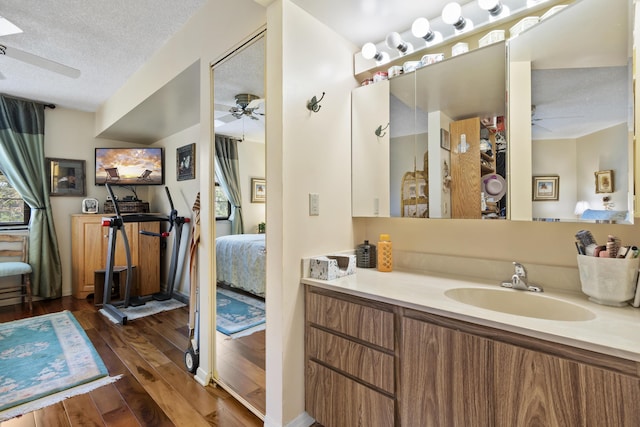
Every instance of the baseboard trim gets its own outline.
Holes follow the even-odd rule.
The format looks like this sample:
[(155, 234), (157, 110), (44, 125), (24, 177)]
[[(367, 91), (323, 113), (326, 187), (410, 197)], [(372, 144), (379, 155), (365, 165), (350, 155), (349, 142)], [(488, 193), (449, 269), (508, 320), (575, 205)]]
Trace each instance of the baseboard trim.
[(264, 422), (264, 427), (308, 427), (312, 425), (315, 421), (307, 412), (303, 412), (293, 420), (287, 424), (283, 424), (279, 423), (272, 419), (268, 416), (265, 417)]

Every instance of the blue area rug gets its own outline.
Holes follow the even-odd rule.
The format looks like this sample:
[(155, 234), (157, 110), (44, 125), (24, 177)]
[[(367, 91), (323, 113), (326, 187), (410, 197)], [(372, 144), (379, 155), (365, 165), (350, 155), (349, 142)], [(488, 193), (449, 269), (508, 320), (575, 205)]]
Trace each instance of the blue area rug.
[(265, 329), (265, 304), (262, 300), (225, 289), (217, 288), (216, 294), (217, 308), (217, 330), (228, 336), (235, 338), (248, 335), (257, 331)]
[(81, 326), (69, 311), (34, 317), (0, 324), (0, 421), (8, 419), (58, 402), (68, 397), (87, 392), (118, 379), (109, 377), (107, 369)]

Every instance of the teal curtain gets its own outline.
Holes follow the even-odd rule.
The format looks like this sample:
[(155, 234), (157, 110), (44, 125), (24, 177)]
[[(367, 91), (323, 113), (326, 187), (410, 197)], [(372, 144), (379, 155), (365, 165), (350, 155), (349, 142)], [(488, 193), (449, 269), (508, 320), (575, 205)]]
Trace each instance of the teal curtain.
[(238, 155), (237, 146), (238, 140), (225, 136), (215, 135), (215, 174), (220, 185), (232, 206), (231, 225), (231, 234), (243, 234), (244, 230), (241, 203), (242, 199), (241, 192)]
[(62, 279), (60, 255), (49, 198), (48, 184), (45, 169), (44, 142), (44, 104), (0, 95), (0, 166), (7, 179), (31, 208), (31, 218), (29, 226), (29, 262), (32, 267), (32, 295), (47, 298), (61, 297), (62, 293)]

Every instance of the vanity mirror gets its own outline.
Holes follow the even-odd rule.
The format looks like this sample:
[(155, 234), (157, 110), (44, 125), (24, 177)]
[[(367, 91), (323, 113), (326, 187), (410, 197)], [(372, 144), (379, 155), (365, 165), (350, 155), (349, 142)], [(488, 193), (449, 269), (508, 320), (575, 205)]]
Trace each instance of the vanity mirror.
[[(634, 15), (631, 0), (609, 2), (605, 8), (599, 0), (581, 0), (567, 7), (560, 13), (538, 24), (509, 42), (509, 140), (513, 142), (510, 147), (511, 220), (571, 221), (614, 221), (618, 223), (633, 223), (633, 137), (633, 81), (631, 59), (632, 46), (630, 21)], [(536, 176), (556, 176), (560, 178), (557, 199), (539, 201), (532, 197), (532, 179)], [(597, 193), (595, 173), (603, 170), (614, 170), (615, 182), (610, 193)], [(592, 32), (594, 23), (599, 23), (597, 37)]]
[[(413, 72), (353, 90), (353, 216), (413, 216), (433, 218), (484, 218), (481, 203), (482, 180), (498, 163), (495, 157), (481, 164), (479, 153), (474, 152), (473, 162), (455, 163), (461, 147), (461, 136), (479, 138), (465, 126), (475, 124), (466, 122), (460, 131), (453, 123), (498, 116), (505, 116), (508, 151), (503, 182), (493, 181), (509, 189), (502, 201), (507, 205), (506, 218), (516, 220), (583, 221), (587, 217), (600, 220), (610, 216), (620, 223), (620, 217), (633, 219), (633, 108), (630, 34), (633, 18), (631, 0), (616, 0), (605, 7), (597, 0), (578, 0), (512, 38), (420, 68)], [(558, 200), (533, 201), (533, 176), (560, 176)], [(615, 192), (608, 194), (595, 193), (595, 172), (613, 169)], [(587, 201), (590, 209), (584, 216), (575, 209)], [(407, 93), (412, 82), (414, 86), (413, 96), (398, 97), (397, 92)], [(403, 180), (408, 172), (413, 175), (405, 193)], [(473, 206), (463, 212), (455, 208), (457, 199), (458, 206)], [(404, 199), (406, 195), (414, 197), (413, 206)], [(374, 135), (377, 128), (386, 130), (382, 136)], [(561, 131), (572, 123), (573, 133)], [(466, 181), (468, 191), (458, 191)], [(544, 15), (547, 9), (536, 11), (535, 15)], [(549, 8), (563, 3), (548, 2)], [(383, 157), (371, 158), (375, 151)], [(362, 190), (364, 182), (370, 190)], [(594, 34), (594, 22), (599, 23)]]
[[(399, 76), (355, 89), (352, 95), (352, 213), (353, 217), (370, 216), (381, 216), (423, 218), (480, 218), (482, 214), (481, 203), (482, 175), (495, 171), (495, 163), (489, 156), (492, 166), (487, 169), (482, 167), (480, 150), (481, 132), (480, 119), (505, 115), (505, 42), (499, 42), (458, 57), (447, 59)], [(473, 119), (478, 123), (474, 131), (465, 126), (456, 128), (455, 123)], [(460, 144), (463, 137), (469, 147)]]

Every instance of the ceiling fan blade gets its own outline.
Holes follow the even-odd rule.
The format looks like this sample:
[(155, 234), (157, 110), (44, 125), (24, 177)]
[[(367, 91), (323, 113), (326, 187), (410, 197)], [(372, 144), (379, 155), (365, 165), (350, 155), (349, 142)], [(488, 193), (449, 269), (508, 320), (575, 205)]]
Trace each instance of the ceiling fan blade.
[(1, 16), (0, 17), (0, 36), (3, 36), (21, 33), (24, 32), (18, 27), (7, 19)]
[(79, 70), (39, 56), (15, 48), (0, 44), (0, 55), (4, 55), (23, 62), (72, 78), (79, 78), (81, 73)]
[(258, 108), (262, 105), (264, 104), (265, 100), (261, 98), (259, 99), (255, 99), (250, 102), (249, 103), (246, 108), (249, 109), (253, 110)]

